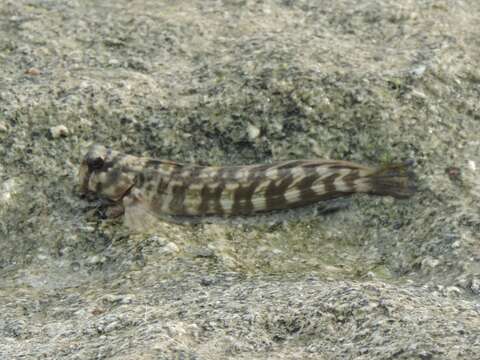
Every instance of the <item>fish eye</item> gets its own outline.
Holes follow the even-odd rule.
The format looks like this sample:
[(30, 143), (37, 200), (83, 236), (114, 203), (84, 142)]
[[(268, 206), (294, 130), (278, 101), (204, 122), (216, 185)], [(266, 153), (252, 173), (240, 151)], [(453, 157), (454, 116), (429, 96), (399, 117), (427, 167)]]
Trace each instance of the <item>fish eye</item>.
[(97, 158), (93, 158), (87, 159), (87, 164), (90, 170), (97, 170), (103, 167), (104, 163), (104, 162), (103, 158), (99, 157), (95, 157)]

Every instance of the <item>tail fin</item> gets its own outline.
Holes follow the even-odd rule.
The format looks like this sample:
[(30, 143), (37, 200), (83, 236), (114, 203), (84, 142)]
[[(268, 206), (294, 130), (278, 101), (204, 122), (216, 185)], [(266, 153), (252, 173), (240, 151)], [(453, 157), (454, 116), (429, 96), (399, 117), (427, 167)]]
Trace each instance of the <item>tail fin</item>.
[(414, 160), (409, 160), (403, 163), (387, 165), (378, 169), (369, 175), (371, 186), (369, 193), (377, 195), (388, 195), (397, 198), (407, 198), (412, 196), (416, 192), (415, 179), (415, 175), (411, 168), (414, 164)]

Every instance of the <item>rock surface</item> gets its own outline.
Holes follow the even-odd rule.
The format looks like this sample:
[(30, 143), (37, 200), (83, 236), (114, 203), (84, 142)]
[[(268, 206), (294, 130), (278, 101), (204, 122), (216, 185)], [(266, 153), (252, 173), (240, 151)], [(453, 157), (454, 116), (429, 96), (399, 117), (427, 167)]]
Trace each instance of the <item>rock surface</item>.
[[(480, 66), (480, 3), (474, 0), (342, 1), (239, 0), (174, 2), (153, 0), (57, 1), (2, 0), (0, 8), (0, 359), (141, 359), (480, 359)], [(415, 158), (420, 192), (407, 201), (358, 196), (341, 204), (341, 211), (317, 211), (316, 207), (252, 219), (193, 224), (159, 223), (154, 234), (133, 234), (118, 221), (105, 221), (96, 216), (95, 205), (79, 198), (75, 190), (77, 168), (86, 148), (94, 141), (129, 153), (204, 164), (247, 164), (284, 159), (320, 157), (351, 160), (371, 164)], [(51, 129), (65, 128), (69, 136), (52, 136)]]

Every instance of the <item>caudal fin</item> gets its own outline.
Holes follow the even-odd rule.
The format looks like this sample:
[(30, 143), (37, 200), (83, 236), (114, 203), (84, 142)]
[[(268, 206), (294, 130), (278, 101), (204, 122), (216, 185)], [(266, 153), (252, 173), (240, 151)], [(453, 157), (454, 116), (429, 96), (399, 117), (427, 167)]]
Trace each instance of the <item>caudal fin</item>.
[(411, 168), (413, 167), (414, 161), (410, 160), (403, 163), (397, 164), (393, 164), (381, 167), (370, 175), (369, 175), (371, 187), (369, 193), (377, 195), (388, 196), (392, 196), (396, 198), (407, 198), (412, 196), (416, 192), (415, 179), (415, 175)]

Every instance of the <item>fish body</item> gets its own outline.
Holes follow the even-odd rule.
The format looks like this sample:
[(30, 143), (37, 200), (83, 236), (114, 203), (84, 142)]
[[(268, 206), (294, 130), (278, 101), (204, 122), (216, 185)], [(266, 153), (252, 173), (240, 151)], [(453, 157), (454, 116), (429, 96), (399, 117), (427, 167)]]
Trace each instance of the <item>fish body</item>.
[(304, 206), (317, 202), (358, 193), (364, 193), (402, 198), (410, 197), (415, 192), (412, 173), (409, 162), (376, 168), (345, 161), (315, 159), (311, 160), (293, 160), (261, 165), (231, 166), (214, 167), (210, 166), (186, 165), (166, 160), (160, 160), (123, 154), (100, 145), (93, 145), (84, 158), (79, 171), (80, 191), (84, 194), (91, 194), (123, 207), (140, 205), (154, 215), (195, 216), (217, 215), (226, 216), (245, 215)]

